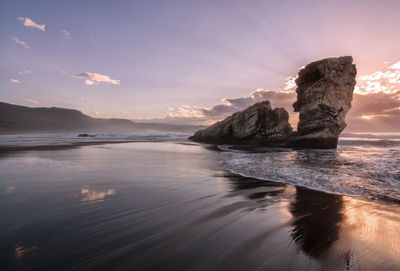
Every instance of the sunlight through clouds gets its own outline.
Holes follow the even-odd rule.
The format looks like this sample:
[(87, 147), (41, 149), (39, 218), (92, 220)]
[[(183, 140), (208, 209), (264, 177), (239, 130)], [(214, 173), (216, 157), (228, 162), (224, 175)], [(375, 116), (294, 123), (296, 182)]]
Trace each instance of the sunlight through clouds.
[(293, 90), (297, 86), (295, 82), (295, 80), (299, 77), (297, 76), (290, 76), (286, 78), (285, 86), (284, 90)]
[(396, 63), (389, 67), (391, 69), (400, 70), (400, 61)]
[(400, 91), (400, 61), (388, 67), (382, 71), (378, 71), (372, 74), (359, 76), (358, 79), (357, 85), (355, 89), (354, 93), (365, 95), (371, 93), (382, 93), (391, 94)]

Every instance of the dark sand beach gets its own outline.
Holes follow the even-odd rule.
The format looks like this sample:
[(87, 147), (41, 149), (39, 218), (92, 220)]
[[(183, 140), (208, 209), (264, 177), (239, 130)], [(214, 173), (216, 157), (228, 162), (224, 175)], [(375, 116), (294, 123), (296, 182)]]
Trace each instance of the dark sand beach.
[(73, 146), (61, 149), (8, 151), (0, 154), (0, 265), (3, 270), (400, 270), (400, 205), (394, 202), (362, 199), (357, 197), (329, 194), (291, 185), (242, 177), (226, 171), (217, 164), (228, 154), (210, 145), (203, 145), (186, 142), (134, 142), (134, 143)]

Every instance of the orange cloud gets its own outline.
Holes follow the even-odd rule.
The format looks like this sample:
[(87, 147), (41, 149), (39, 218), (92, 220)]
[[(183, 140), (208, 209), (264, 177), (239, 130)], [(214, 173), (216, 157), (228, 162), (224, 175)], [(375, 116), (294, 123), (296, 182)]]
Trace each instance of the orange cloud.
[(384, 93), (389, 94), (398, 92), (400, 89), (400, 61), (386, 68), (382, 71), (378, 71), (372, 74), (359, 76), (356, 88), (355, 87), (354, 93), (359, 94), (380, 93)]
[(376, 131), (383, 132), (396, 132), (400, 131), (400, 98), (400, 91), (391, 94), (380, 92), (381, 93), (354, 94), (351, 110), (346, 118), (348, 125), (347, 130), (361, 132), (372, 132)]
[(18, 84), (20, 83), (20, 80), (11, 78), (9, 80), (11, 83)]
[(22, 17), (18, 17), (17, 19), (22, 21), (24, 22), (23, 25), (28, 27), (32, 27), (42, 31), (45, 31), (45, 24), (42, 24), (40, 25), (35, 22), (31, 19), (26, 17), (27, 18)]
[(37, 107), (40, 103), (38, 101), (31, 99), (25, 99), (25, 102), (36, 105)]

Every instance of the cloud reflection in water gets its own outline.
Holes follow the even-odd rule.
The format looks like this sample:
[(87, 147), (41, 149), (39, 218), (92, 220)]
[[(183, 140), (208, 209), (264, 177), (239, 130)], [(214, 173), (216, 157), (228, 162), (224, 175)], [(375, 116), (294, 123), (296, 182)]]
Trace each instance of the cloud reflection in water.
[(83, 187), (80, 194), (82, 203), (83, 202), (90, 201), (103, 201), (105, 197), (114, 195), (116, 194), (116, 190), (115, 189), (97, 190), (91, 189), (87, 187)]

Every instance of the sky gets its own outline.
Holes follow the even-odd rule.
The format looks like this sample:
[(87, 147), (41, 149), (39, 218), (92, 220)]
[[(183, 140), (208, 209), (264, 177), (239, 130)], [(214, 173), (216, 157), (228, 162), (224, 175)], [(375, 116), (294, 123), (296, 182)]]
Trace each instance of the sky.
[(296, 98), (294, 80), (301, 66), (322, 58), (352, 55), (358, 71), (353, 106), (347, 117), (348, 129), (356, 131), (400, 131), (400, 21), (399, 17), (400, 1), (283, 1), (150, 1), (44, 1), (2, 0), (0, 4), (0, 101), (29, 106), (74, 108), (94, 117), (114, 117), (145, 121), (190, 124), (210, 124), (263, 99), (270, 99), (273, 106), (283, 106), (289, 111), (293, 125), (297, 117), (290, 106)]

